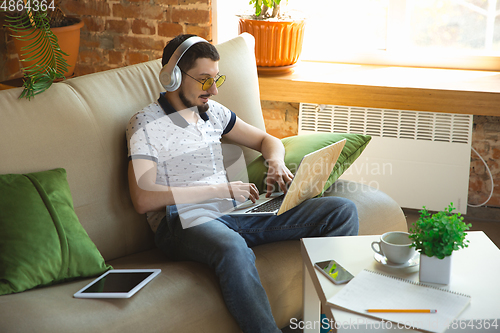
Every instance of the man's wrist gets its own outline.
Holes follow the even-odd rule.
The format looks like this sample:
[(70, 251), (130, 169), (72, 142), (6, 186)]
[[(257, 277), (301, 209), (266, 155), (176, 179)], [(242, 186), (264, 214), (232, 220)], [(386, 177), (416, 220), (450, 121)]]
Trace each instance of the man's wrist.
[(225, 198), (232, 197), (232, 190), (229, 182), (225, 183), (223, 183), (215, 185), (212, 185), (210, 191), (212, 191), (212, 193), (215, 193), (217, 198)]
[(269, 169), (273, 168), (277, 168), (285, 165), (285, 163), (283, 159), (275, 158), (277, 159), (268, 159), (267, 158), (266, 163)]
[(274, 157), (276, 158), (269, 158), (265, 160), (269, 163), (284, 164), (284, 158), (278, 157)]

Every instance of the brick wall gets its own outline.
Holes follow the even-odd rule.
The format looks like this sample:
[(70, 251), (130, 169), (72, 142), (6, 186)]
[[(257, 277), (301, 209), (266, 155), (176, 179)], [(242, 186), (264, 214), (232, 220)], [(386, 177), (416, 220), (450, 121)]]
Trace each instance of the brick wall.
[[(124, 66), (161, 58), (163, 48), (168, 41), (177, 35), (183, 33), (192, 33), (211, 41), (211, 14), (212, 0), (61, 0), (61, 7), (66, 14), (75, 15), (83, 19), (85, 25), (81, 32), (81, 41), (79, 57), (75, 71), (76, 76)], [(0, 74), (0, 82), (20, 75), (17, 58), (14, 50), (10, 48), (8, 42), (0, 46), (0, 63), (4, 69), (3, 64), (9, 63), (9, 70), (2, 70)], [(0, 30), (0, 39), (7, 42), (8, 38)]]
[(76, 70), (76, 75), (80, 75), (124, 66), (161, 58), (163, 48), (168, 41), (177, 35), (183, 33), (194, 33), (211, 41), (211, 0), (81, 0), (62, 0), (62, 6), (65, 13), (78, 15), (83, 18), (85, 26), (81, 34), (81, 42), (79, 60)]
[(270, 134), (279, 138), (282, 138), (298, 134), (298, 125), (299, 103), (289, 103), (270, 101), (261, 101), (264, 120), (265, 118), (266, 131)]
[[(493, 196), (487, 204), (487, 206), (491, 206), (500, 207), (500, 190), (498, 186), (500, 183), (500, 169), (498, 161), (500, 160), (500, 117), (480, 116), (474, 116), (474, 120), (472, 140), (472, 146), (481, 156), (487, 164), (492, 174), (494, 183), (497, 184), (494, 188)], [(481, 204), (489, 197), (492, 186), (488, 172), (484, 164), (476, 154), (472, 153), (470, 174), (469, 183), (469, 202), (473, 204)]]
[[(495, 185), (500, 184), (500, 168), (499, 164), (500, 156), (500, 117), (474, 116), (474, 120), (472, 140), (472, 146), (482, 157), (486, 162), (492, 173)], [(266, 127), (267, 132), (277, 137), (281, 138), (298, 134), (298, 119), (299, 103), (292, 103), (268, 101), (262, 101), (263, 114), (265, 119)], [(482, 204), (488, 197), (491, 190), (491, 183), (489, 175), (483, 163), (475, 153), (471, 153), (471, 162), (469, 184), (469, 203), (474, 204)], [(496, 185), (493, 196), (486, 206), (500, 207), (500, 190)]]

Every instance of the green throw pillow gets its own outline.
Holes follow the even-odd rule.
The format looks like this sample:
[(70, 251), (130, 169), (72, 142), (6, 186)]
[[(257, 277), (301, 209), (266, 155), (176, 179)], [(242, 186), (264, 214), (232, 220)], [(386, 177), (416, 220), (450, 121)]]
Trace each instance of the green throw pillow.
[[(286, 150), (285, 159), (285, 163), (291, 172), (295, 174), (297, 168), (303, 156), (334, 143), (340, 141), (345, 138), (346, 142), (341, 154), (326, 183), (321, 195), (338, 179), (361, 154), (371, 139), (371, 136), (358, 134), (334, 133), (315, 133), (312, 134), (288, 137), (281, 140)], [(266, 192), (266, 186), (265, 181), (267, 169), (264, 158), (260, 156), (250, 163), (247, 168), (249, 181), (255, 183), (261, 193)]]
[(58, 283), (80, 277), (89, 277), (98, 275), (111, 268), (104, 260), (97, 248), (80, 223), (74, 211), (72, 199), (64, 168), (47, 171), (22, 175), (16, 174), (0, 175), (0, 295), (21, 292), (39, 286), (45, 286)]

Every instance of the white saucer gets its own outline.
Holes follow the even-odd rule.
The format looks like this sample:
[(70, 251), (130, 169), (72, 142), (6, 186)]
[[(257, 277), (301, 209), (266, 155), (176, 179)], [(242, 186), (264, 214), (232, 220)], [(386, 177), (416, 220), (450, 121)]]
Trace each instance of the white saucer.
[(381, 264), (390, 267), (396, 268), (400, 268), (413, 267), (419, 265), (420, 257), (419, 253), (416, 253), (414, 257), (409, 260), (405, 263), (401, 264), (397, 264), (389, 262), (386, 257), (381, 255), (377, 253), (374, 254), (374, 259)]

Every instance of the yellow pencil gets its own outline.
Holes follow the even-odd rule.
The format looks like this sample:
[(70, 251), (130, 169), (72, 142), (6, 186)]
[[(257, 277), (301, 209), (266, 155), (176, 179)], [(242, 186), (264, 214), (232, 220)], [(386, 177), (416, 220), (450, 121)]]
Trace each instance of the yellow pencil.
[(367, 312), (373, 312), (371, 313), (382, 312), (390, 312), (409, 313), (437, 313), (437, 310), (435, 309), (368, 309)]

